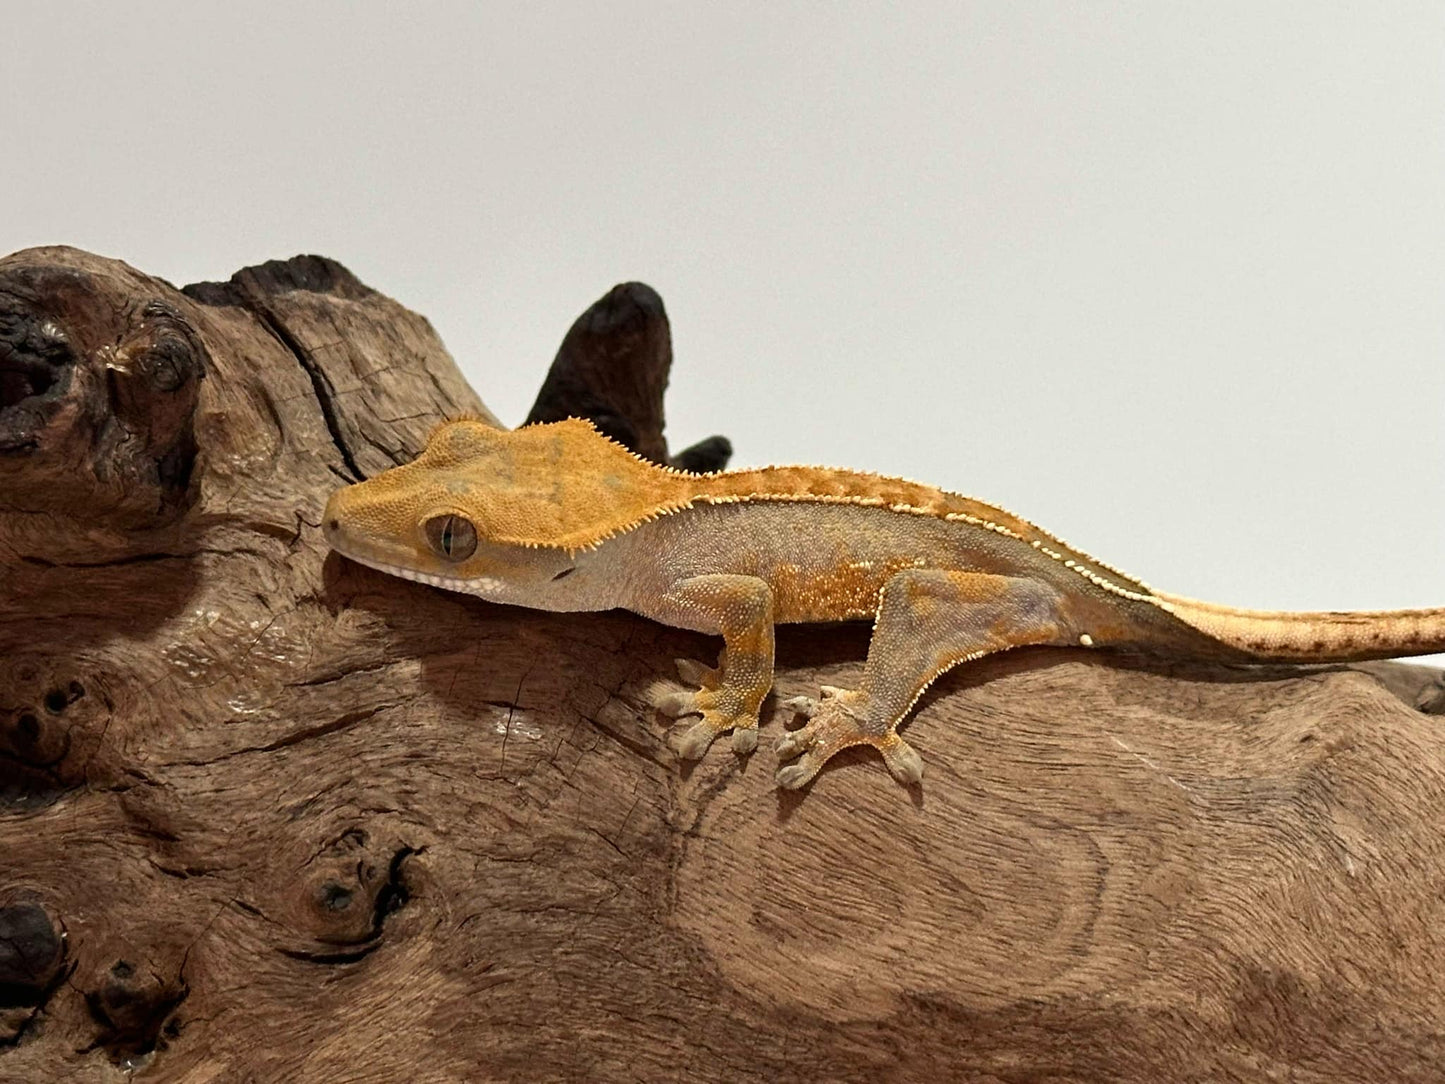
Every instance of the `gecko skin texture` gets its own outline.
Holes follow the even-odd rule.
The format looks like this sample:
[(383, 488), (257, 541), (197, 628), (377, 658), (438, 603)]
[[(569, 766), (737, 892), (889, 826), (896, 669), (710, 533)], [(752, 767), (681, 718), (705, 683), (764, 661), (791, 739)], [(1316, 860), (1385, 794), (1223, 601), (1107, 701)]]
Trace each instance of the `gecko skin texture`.
[(724, 638), (717, 667), (680, 659), (679, 674), (690, 689), (657, 695), (657, 707), (674, 716), (699, 716), (676, 741), (682, 758), (701, 758), (716, 737), (731, 730), (733, 750), (744, 755), (756, 747), (759, 710), (773, 683), (775, 624), (871, 620), (874, 627), (862, 678), (856, 690), (823, 689), (821, 698), (794, 697), (783, 705), (809, 719), (778, 742), (780, 786), (800, 788), (840, 749), (873, 745), (896, 778), (909, 785), (922, 779), (922, 759), (896, 730), (928, 685), (956, 664), (1024, 645), (1066, 645), (1227, 662), (1330, 662), (1426, 654), (1445, 650), (1445, 608), (1394, 611), (1297, 613), (1239, 610), (1158, 592), (1002, 509), (922, 484), (860, 472), (813, 467), (774, 467), (707, 474), (688, 474), (644, 461), (579, 418), (505, 431), (471, 419), (444, 423), (417, 460), (332, 494), (323, 519), (326, 539), (342, 555), (385, 572), (499, 602), (553, 611), (627, 609), (659, 622)]

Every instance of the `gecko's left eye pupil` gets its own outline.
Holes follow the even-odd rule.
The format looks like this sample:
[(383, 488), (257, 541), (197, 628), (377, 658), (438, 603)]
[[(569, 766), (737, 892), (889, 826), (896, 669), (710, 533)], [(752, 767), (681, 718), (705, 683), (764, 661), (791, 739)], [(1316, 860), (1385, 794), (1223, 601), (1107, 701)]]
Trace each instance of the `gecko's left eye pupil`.
[(434, 551), (447, 560), (457, 562), (467, 559), (475, 552), (477, 541), (476, 531), (472, 523), (464, 517), (453, 515), (441, 515), (426, 521), (424, 528), (427, 539)]

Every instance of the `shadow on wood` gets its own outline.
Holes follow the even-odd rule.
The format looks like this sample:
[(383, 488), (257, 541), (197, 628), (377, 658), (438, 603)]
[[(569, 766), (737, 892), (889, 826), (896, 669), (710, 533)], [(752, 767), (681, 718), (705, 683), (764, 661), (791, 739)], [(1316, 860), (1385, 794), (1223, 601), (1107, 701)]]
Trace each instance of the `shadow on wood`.
[[(472, 1079), (1150, 1081), (1163, 1079), (1440, 1080), (1445, 1069), (1445, 733), (1419, 706), (1442, 699), (1435, 672), (1400, 666), (1243, 671), (1111, 662), (1069, 651), (1028, 651), (978, 664), (940, 683), (908, 730), (930, 767), (917, 803), (866, 756), (840, 756), (802, 797), (774, 790), (770, 746), (784, 720), (765, 709), (763, 747), (748, 761), (720, 749), (684, 768), (638, 693), (678, 656), (705, 657), (716, 645), (624, 614), (549, 615), (506, 608), (384, 577), (325, 553), (317, 518), (332, 488), (412, 457), (442, 417), (485, 412), (425, 322), (323, 258), (301, 257), (181, 290), (113, 261), (58, 247), (0, 260), (0, 1015), (0, 1079), (103, 1081), (134, 1065), (155, 1081)], [(645, 453), (663, 459), (661, 394), (671, 356), (660, 299), (636, 284), (616, 289), (580, 320), (539, 409), (611, 412)], [(857, 678), (865, 640), (857, 629), (790, 629), (780, 638), (780, 697)]]

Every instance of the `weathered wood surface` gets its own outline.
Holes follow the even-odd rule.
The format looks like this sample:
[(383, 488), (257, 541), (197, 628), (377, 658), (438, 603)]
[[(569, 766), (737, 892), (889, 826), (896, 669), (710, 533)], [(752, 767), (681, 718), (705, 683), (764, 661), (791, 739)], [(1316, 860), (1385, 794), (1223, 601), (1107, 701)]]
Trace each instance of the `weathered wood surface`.
[[(1445, 1080), (1445, 742), (1434, 671), (1397, 667), (1258, 672), (1109, 662), (1079, 653), (1031, 651), (980, 664), (941, 682), (908, 730), (929, 768), (920, 792), (901, 791), (867, 755), (841, 756), (803, 796), (775, 791), (769, 747), (784, 721), (768, 710), (762, 748), (747, 762), (720, 748), (695, 767), (680, 766), (638, 692), (678, 655), (710, 656), (716, 643), (622, 614), (544, 616), (387, 579), (326, 553), (316, 525), (329, 490), (413, 455), (442, 416), (484, 412), (426, 323), (324, 259), (302, 258), (180, 291), (110, 259), (47, 248), (0, 260), (0, 1080), (121, 1080), (191, 1081), (602, 1080)], [(601, 398), (623, 412), (653, 402), (656, 416), (624, 418), (649, 454), (662, 456), (659, 374), (624, 370), (665, 362), (665, 317), (638, 291), (637, 349), (600, 346), (636, 393)], [(864, 632), (793, 629), (779, 639), (783, 696), (857, 678)], [(580, 384), (607, 383), (608, 366), (582, 365)], [(570, 409), (566, 380), (539, 409)]]

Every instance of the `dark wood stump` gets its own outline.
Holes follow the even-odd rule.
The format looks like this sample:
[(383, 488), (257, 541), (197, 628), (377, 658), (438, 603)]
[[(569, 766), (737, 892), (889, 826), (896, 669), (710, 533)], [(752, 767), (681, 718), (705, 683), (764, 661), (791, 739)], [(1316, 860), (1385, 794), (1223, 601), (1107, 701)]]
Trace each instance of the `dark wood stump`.
[[(1445, 1080), (1445, 740), (1436, 672), (1399, 666), (1248, 671), (1106, 660), (1069, 651), (1025, 651), (968, 668), (939, 683), (908, 730), (929, 768), (917, 801), (866, 755), (839, 757), (801, 797), (774, 789), (770, 748), (784, 721), (766, 709), (763, 747), (743, 762), (721, 747), (694, 768), (679, 764), (639, 691), (680, 656), (710, 657), (717, 643), (622, 614), (546, 616), (385, 578), (326, 552), (317, 519), (332, 488), (412, 457), (442, 417), (486, 413), (422, 318), (368, 289), (331, 260), (303, 257), (180, 290), (114, 261), (55, 247), (0, 260), (0, 1080), (116, 1081), (123, 1066), (175, 1081), (798, 1080), (1156, 1081), (1161, 1080)], [(605, 296), (570, 333), (534, 417), (587, 412), (646, 455), (664, 458), (661, 399), (671, 353), (660, 299), (633, 283)], [(865, 629), (792, 629), (779, 639), (783, 696), (857, 680)], [(727, 458), (717, 437), (678, 457), (704, 468)]]

